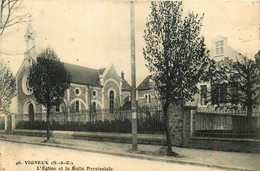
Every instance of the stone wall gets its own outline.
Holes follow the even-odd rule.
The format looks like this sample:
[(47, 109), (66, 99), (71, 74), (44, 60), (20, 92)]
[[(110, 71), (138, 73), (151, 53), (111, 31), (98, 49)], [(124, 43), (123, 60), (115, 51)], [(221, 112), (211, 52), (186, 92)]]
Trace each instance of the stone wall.
[(220, 138), (198, 137), (193, 137), (192, 133), (194, 129), (194, 121), (193, 114), (196, 112), (191, 108), (187, 108), (187, 107), (183, 109), (180, 107), (171, 105), (169, 108), (169, 118), (170, 128), (172, 136), (172, 145), (177, 146), (179, 146), (187, 148), (192, 148), (212, 150), (223, 151), (245, 152), (250, 153), (260, 153), (260, 140), (252, 139), (246, 139), (224, 138)]
[(206, 138), (198, 137), (200, 138), (195, 137), (191, 137), (184, 146), (184, 147), (188, 148), (207, 149), (207, 150), (224, 151), (240, 152), (253, 153), (260, 153), (260, 142), (259, 140), (255, 140), (237, 139), (217, 138)]
[(173, 145), (178, 146), (182, 146), (183, 144), (183, 135), (182, 131), (183, 125), (183, 120), (182, 116), (183, 110), (178, 106), (170, 105), (168, 109), (169, 118), (170, 132), (172, 136), (171, 138), (172, 142)]

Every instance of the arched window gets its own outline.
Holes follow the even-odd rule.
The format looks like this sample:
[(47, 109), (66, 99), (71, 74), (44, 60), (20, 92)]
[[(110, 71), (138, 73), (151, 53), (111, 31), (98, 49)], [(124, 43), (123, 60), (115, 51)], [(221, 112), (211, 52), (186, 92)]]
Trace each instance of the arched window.
[(33, 123), (34, 121), (34, 108), (32, 103), (29, 103), (28, 105), (29, 119), (29, 123)]
[(79, 101), (77, 99), (76, 104), (76, 112), (79, 112)]
[(60, 112), (60, 106), (58, 105), (54, 106), (56, 107), (56, 112)]
[(111, 115), (113, 112), (114, 114), (114, 92), (112, 89), (109, 93), (109, 107)]
[(93, 102), (93, 113), (96, 113), (96, 102)]
[(151, 103), (151, 95), (145, 95), (146, 103), (149, 104)]

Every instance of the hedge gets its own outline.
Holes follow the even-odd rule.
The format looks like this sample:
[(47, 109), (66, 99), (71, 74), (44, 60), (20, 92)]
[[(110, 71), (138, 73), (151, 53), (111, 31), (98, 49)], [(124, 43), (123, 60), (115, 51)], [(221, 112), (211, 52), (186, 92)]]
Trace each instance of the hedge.
[[(131, 133), (131, 121), (130, 119), (126, 119), (124, 120), (115, 120), (107, 121), (109, 120), (102, 121), (88, 122), (84, 123), (80, 122), (70, 122), (64, 123), (54, 122), (56, 121), (51, 122), (50, 129), (53, 130), (75, 131), (79, 131), (100, 132), (108, 132), (127, 133)], [(164, 132), (163, 121), (159, 120), (155, 117), (151, 117), (151, 118), (142, 119), (142, 118), (138, 120), (137, 125), (138, 123), (138, 133), (151, 134), (163, 134)], [(34, 122), (30, 124), (29, 121), (21, 121), (17, 123), (16, 129), (26, 129), (41, 130), (45, 130), (47, 129), (47, 125), (46, 121), (34, 121)]]

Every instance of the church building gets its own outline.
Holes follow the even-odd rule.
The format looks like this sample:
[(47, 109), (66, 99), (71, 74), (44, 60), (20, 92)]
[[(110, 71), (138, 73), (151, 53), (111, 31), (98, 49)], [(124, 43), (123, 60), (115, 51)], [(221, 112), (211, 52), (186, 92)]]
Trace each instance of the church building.
[[(109, 114), (113, 114), (114, 110), (120, 108), (126, 100), (124, 99), (129, 99), (131, 88), (130, 86), (124, 78), (124, 74), (122, 71), (121, 76), (118, 75), (114, 66), (113, 65), (107, 68), (95, 69), (85, 67), (71, 64), (67, 63), (64, 63), (65, 66), (70, 73), (71, 77), (71, 83), (69, 88), (65, 91), (64, 102), (63, 104), (59, 106), (53, 107), (52, 112), (64, 112), (66, 109), (66, 112), (73, 114), (81, 113), (90, 109), (90, 108), (94, 111), (103, 109), (107, 109)], [(32, 64), (36, 59), (37, 54), (35, 48), (35, 41), (36, 33), (29, 23), (25, 36), (26, 44), (26, 52), (22, 63), (16, 75), (16, 81), (17, 95), (15, 100), (17, 105), (17, 114), (29, 114), (29, 117), (33, 117), (32, 115), (39, 113), (46, 113), (46, 108), (42, 105), (37, 103), (33, 95), (33, 88), (29, 83), (28, 78), (29, 70)]]

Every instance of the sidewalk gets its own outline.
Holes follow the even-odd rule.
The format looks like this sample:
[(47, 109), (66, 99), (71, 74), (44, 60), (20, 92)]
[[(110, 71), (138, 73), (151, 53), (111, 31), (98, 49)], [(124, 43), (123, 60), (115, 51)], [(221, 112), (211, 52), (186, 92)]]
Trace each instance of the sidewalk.
[(131, 150), (132, 144), (118, 143), (107, 142), (91, 141), (60, 138), (51, 138), (50, 142), (44, 144), (43, 141), (47, 138), (43, 137), (36, 137), (17, 135), (0, 134), (0, 140), (7, 141), (30, 144), (50, 146), (54, 147), (65, 148), (76, 150), (107, 154), (119, 156), (135, 158), (151, 160), (176, 163), (183, 164), (188, 164), (207, 167), (223, 169), (228, 170), (256, 170), (260, 169), (260, 154), (241, 153), (233, 152), (214, 151), (198, 149), (193, 149), (173, 147), (173, 151), (177, 153), (182, 157), (178, 158), (174, 157), (169, 157), (165, 155), (160, 153), (162, 146), (152, 145), (138, 145), (138, 152), (132, 152)]

